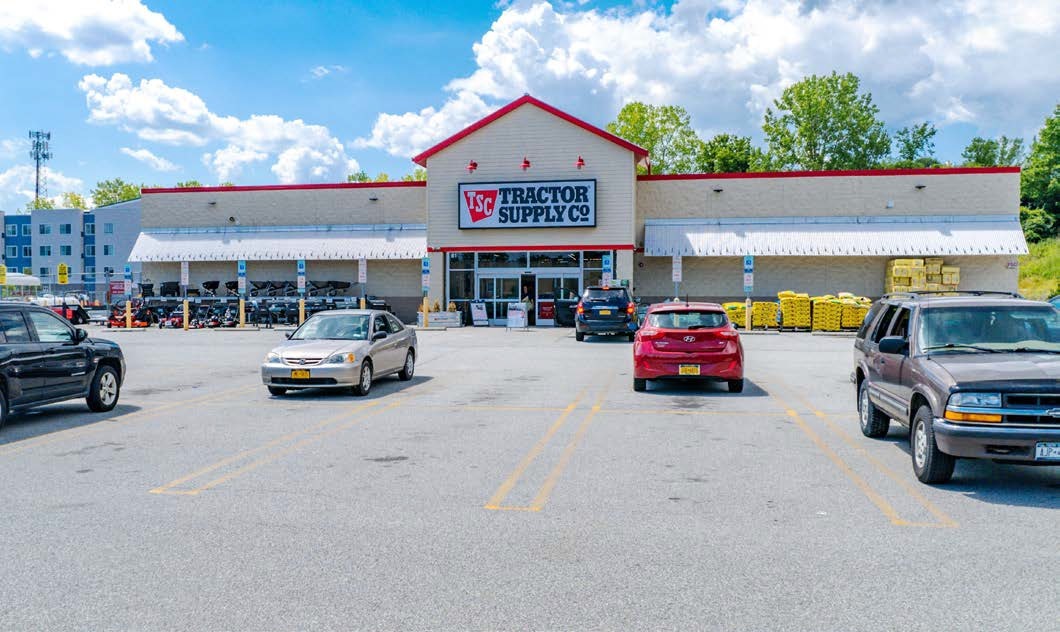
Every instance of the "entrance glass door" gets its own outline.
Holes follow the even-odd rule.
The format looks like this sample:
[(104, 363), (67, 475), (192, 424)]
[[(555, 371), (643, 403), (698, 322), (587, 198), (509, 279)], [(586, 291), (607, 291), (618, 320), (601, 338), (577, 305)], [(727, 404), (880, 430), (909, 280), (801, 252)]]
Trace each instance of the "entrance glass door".
[[(546, 326), (555, 326), (557, 319), (566, 322), (565, 314), (557, 314), (557, 309), (570, 309), (566, 301), (562, 301), (563, 297), (572, 296), (577, 296), (579, 291), (579, 280), (578, 275), (555, 275), (539, 274), (537, 278), (535, 307), (537, 319), (537, 325)], [(558, 305), (556, 299), (560, 299)]]
[(507, 321), (507, 303), (520, 301), (519, 288), (520, 277), (516, 275), (507, 276), (503, 275), (479, 275), (478, 299), (485, 303), (487, 316), (490, 320), (490, 324), (496, 326), (504, 326)]

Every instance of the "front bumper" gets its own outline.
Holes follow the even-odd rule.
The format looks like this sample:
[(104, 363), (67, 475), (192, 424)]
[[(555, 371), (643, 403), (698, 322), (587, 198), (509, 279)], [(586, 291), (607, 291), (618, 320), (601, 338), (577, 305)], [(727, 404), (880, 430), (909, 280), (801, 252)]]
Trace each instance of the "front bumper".
[[(261, 366), (261, 373), (263, 384), (291, 389), (314, 388), (341, 388), (359, 385), (361, 362), (337, 364), (323, 364), (303, 366), (280, 363), (266, 363)], [(308, 370), (310, 374), (310, 379), (296, 379), (291, 377), (293, 370)]]
[(957, 457), (999, 459), (1053, 464), (1060, 465), (1060, 461), (1040, 461), (1035, 459), (1035, 447), (1037, 442), (1060, 442), (1060, 426), (1055, 428), (1039, 427), (1006, 427), (1002, 424), (983, 425), (959, 424), (940, 418), (935, 418), (933, 424), (936, 442), (941, 452)]

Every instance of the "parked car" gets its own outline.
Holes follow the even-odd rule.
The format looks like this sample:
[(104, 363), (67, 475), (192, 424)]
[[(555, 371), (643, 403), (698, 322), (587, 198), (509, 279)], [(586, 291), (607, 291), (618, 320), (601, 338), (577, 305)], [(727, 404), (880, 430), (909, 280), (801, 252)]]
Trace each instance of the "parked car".
[(909, 427), (912, 465), (917, 478), (924, 483), (945, 483), (951, 478), (957, 458), (981, 458), (1042, 464), (1060, 464), (1060, 312), (1047, 303), (1027, 300), (1013, 294), (972, 292), (956, 296), (936, 296), (929, 293), (887, 296), (873, 305), (857, 335), (854, 347), (854, 371), (861, 431), (868, 437), (884, 437), (892, 420)]
[(109, 411), (117, 404), (126, 368), (121, 348), (114, 342), (90, 338), (85, 330), (76, 328), (47, 308), (28, 304), (0, 303), (0, 423), (1, 427), (10, 413), (46, 404), (84, 397), (90, 409), (97, 412)]
[(106, 309), (101, 309), (98, 308), (86, 310), (89, 317), (89, 321), (91, 324), (102, 325), (106, 325), (111, 313)]
[(575, 312), (579, 299), (578, 294), (567, 288), (558, 288), (554, 298), (554, 321), (556, 326), (565, 327), (573, 327), (575, 324)]
[(632, 387), (636, 391), (646, 391), (648, 380), (677, 379), (726, 382), (729, 392), (741, 393), (744, 386), (743, 349), (739, 334), (729, 321), (724, 309), (718, 303), (688, 303), (661, 303), (653, 305), (647, 311), (644, 324), (636, 334), (633, 347), (634, 378)]
[(1051, 298), (1050, 298), (1048, 302), (1056, 308), (1060, 309), (1060, 295), (1058, 295)]
[(621, 287), (596, 286), (585, 288), (575, 310), (575, 336), (577, 341), (583, 341), (586, 335), (625, 335), (632, 341), (638, 328), (636, 305), (627, 288)]
[(273, 396), (283, 396), (288, 390), (311, 388), (351, 388), (356, 395), (367, 395), (375, 379), (395, 373), (403, 381), (412, 380), (418, 355), (417, 337), (414, 330), (407, 328), (393, 315), (381, 310), (330, 310), (316, 313), (288, 336), (288, 341), (268, 353), (261, 368), (263, 382)]

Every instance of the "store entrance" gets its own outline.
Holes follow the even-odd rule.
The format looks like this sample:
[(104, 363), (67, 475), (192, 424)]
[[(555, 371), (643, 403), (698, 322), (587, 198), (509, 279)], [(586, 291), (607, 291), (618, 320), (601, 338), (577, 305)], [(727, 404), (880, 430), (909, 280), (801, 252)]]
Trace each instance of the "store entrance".
[(509, 302), (518, 302), (520, 298), (520, 277), (516, 275), (494, 274), (480, 274), (478, 278), (479, 286), (479, 300), (485, 303), (486, 312), (492, 326), (504, 326), (507, 322), (507, 306)]
[(579, 290), (579, 274), (559, 274), (551, 272), (537, 275), (536, 280), (536, 298), (535, 311), (538, 325), (545, 326), (567, 325), (571, 315), (559, 312), (559, 310), (570, 310), (570, 297), (577, 297)]

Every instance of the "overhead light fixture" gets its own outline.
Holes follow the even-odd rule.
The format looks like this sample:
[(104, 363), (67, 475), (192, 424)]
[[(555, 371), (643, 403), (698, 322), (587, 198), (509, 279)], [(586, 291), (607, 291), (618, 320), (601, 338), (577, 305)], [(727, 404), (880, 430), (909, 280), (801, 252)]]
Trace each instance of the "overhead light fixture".
[(916, 184), (915, 187), (917, 190), (921, 190), (927, 187), (926, 186), (925, 184)]
[(217, 202), (215, 200), (211, 200), (207, 203), (212, 206), (215, 205), (216, 205)]
[(379, 196), (373, 193), (369, 196), (368, 200), (374, 202), (379, 200)]
[(583, 158), (579, 155), (576, 161), (575, 165), (578, 170), (582, 169), (585, 165), (586, 164)]
[(713, 190), (714, 193), (721, 193), (723, 190), (723, 188), (719, 187), (714, 187)]
[(525, 155), (521, 165), (521, 169), (525, 171), (531, 167), (531, 163)]
[(477, 162), (473, 160), (469, 160), (469, 161), (466, 168), (469, 174), (474, 172), (478, 167), (478, 166)]

